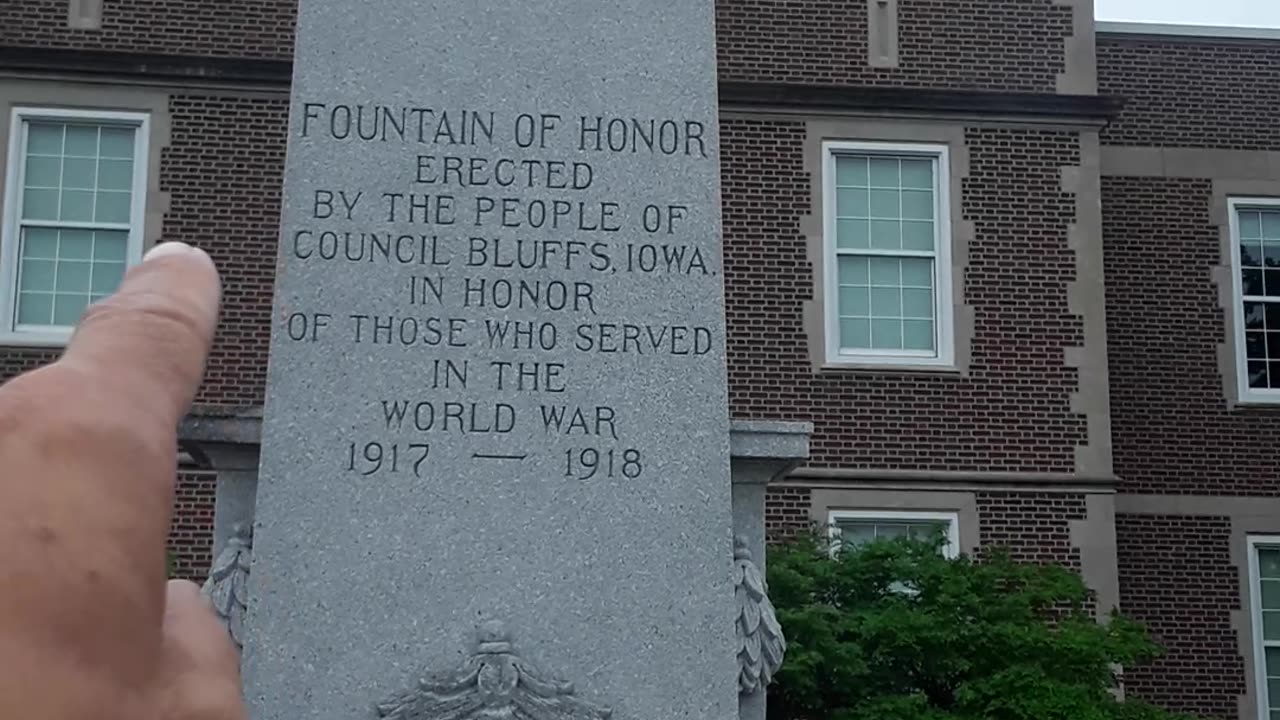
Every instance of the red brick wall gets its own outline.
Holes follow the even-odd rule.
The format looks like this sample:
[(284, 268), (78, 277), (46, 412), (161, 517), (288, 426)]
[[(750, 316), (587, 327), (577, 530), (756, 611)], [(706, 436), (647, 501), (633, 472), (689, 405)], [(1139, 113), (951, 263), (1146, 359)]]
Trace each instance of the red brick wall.
[(270, 313), (276, 260), (288, 106), (285, 98), (254, 99), (230, 95), (190, 94), (171, 98), (171, 143), (161, 158), (161, 189), (169, 194), (170, 208), (164, 220), (165, 239), (185, 241), (206, 248), (218, 264), (224, 284), (224, 300), (218, 334), (198, 402), (231, 405), (262, 404), (270, 329)]
[(1099, 94), (1121, 96), (1126, 103), (1119, 117), (1102, 132), (1103, 144), (1237, 149), (1280, 150), (1280, 94), (1280, 42), (1157, 40), (1124, 39), (1100, 35), (1097, 56)]
[(1060, 167), (1079, 163), (1078, 134), (1050, 130), (968, 129), (970, 171), (962, 192), (966, 219), (973, 223), (977, 235), (968, 255), (964, 297), (976, 316), (969, 376), (829, 370), (814, 374), (802, 325), (803, 304), (813, 298), (813, 271), (799, 225), (809, 209), (809, 180), (804, 163), (804, 126), (799, 122), (728, 119), (722, 122), (726, 292), (731, 410), (735, 418), (813, 421), (812, 465), (857, 468), (1073, 472), (1075, 447), (1086, 442), (1085, 419), (1070, 410), (1070, 394), (1078, 388), (1077, 371), (1064, 365), (1064, 347), (1082, 344), (1081, 321), (1067, 309), (1066, 284), (1075, 277), (1075, 253), (1068, 247), (1067, 226), (1074, 220), (1075, 197), (1060, 190)]
[(811, 513), (811, 491), (807, 488), (787, 487), (768, 488), (766, 495), (765, 529), (767, 538), (772, 541), (784, 540), (809, 528), (812, 524)]
[(1126, 670), (1125, 691), (1177, 711), (1192, 713), (1203, 719), (1218, 718), (1234, 720), (1238, 717), (1238, 697), (1245, 693), (1245, 669), (1231, 615), (1240, 610), (1238, 571), (1230, 558), (1230, 523), (1226, 517), (1116, 515), (1121, 609), (1126, 615), (1145, 624), (1155, 640), (1167, 649), (1165, 656), (1149, 664)]
[(1224, 311), (1219, 305), (1219, 287), (1212, 282), (1211, 270), (1222, 262), (1218, 229), (1210, 224), (1211, 183), (1207, 180), (1109, 177), (1103, 180), (1103, 230), (1114, 466), (1122, 492), (1277, 495), (1275, 439), (1280, 432), (1280, 411), (1274, 408), (1229, 408), (1218, 360), (1219, 345), (1228, 342)]
[(881, 69), (868, 67), (867, 4), (862, 0), (717, 0), (717, 14), (720, 78), (730, 80), (998, 90), (1056, 93), (1056, 76), (1064, 70), (1064, 40), (1072, 34), (1072, 9), (1053, 0), (899, 0), (899, 68)]
[(1077, 493), (995, 491), (976, 492), (976, 503), (979, 520), (979, 546), (998, 546), (1008, 550), (1012, 559), (1021, 562), (1061, 565), (1079, 570), (1081, 566), (1079, 551), (1071, 544), (1070, 521), (1086, 519), (1085, 495)]
[(122, 52), (274, 59), (291, 59), (296, 5), (295, 0), (104, 0), (101, 30), (70, 30), (67, 26), (68, 0), (3, 0), (0, 4), (0, 45), (87, 49)]
[(214, 516), (215, 474), (200, 472), (179, 472), (177, 481), (174, 519), (169, 538), (169, 550), (172, 563), (171, 574), (175, 577), (203, 582), (208, 572), (211, 561)]
[(0, 384), (20, 374), (53, 361), (60, 355), (61, 350), (30, 349), (22, 348), (0, 348)]

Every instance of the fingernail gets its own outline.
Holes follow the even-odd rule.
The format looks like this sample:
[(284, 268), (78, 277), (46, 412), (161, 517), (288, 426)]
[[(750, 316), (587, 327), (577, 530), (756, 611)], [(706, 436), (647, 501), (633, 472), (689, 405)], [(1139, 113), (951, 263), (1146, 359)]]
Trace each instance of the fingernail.
[(177, 241), (170, 241), (161, 243), (155, 246), (144, 255), (143, 260), (145, 261), (164, 256), (188, 253), (194, 250), (193, 247), (185, 243)]

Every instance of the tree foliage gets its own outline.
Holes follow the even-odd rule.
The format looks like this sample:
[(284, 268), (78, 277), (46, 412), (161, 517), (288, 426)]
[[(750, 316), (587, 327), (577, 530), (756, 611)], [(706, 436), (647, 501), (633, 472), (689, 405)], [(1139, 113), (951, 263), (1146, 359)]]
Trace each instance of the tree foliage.
[(1141, 626), (1114, 613), (1105, 624), (1095, 620), (1091, 595), (1080, 577), (1065, 568), (1015, 563), (1001, 552), (985, 552), (979, 562), (966, 557), (947, 559), (938, 550), (943, 539), (882, 541), (833, 553), (821, 535), (814, 534), (770, 549), (767, 568), (769, 590), (788, 642), (785, 661), (769, 691), (769, 720), (1174, 720), (1181, 717), (1138, 701), (1117, 700), (1118, 666), (1131, 666), (1152, 659), (1158, 651)]

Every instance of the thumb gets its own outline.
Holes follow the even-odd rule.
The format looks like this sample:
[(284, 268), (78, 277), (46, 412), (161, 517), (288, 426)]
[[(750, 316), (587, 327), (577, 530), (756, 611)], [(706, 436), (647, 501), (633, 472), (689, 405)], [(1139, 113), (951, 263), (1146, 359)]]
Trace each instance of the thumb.
[(163, 656), (160, 671), (167, 679), (161, 692), (166, 695), (163, 705), (167, 709), (161, 717), (167, 720), (245, 720), (247, 716), (242, 699), (238, 652), (225, 626), (220, 622), (211, 605), (201, 594), (199, 587), (189, 581), (171, 580), (167, 584), (165, 613), (163, 623)]

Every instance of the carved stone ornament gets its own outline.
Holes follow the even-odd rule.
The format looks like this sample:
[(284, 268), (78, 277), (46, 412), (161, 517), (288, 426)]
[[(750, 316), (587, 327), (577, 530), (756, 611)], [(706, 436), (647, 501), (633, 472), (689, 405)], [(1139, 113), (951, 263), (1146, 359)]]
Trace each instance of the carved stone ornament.
[(237, 525), (225, 548), (216, 558), (202, 591), (211, 600), (218, 615), (238, 647), (243, 648), (243, 623), (248, 601), (247, 585), (250, 569), (252, 550), (252, 527), (245, 525)]
[(737, 607), (736, 630), (739, 670), (738, 684), (740, 694), (754, 693), (766, 687), (781, 664), (785, 653), (786, 643), (773, 606), (767, 595), (767, 586), (746, 545), (745, 537), (736, 536), (734, 540), (734, 576)]
[(377, 706), (378, 717), (387, 720), (467, 720), (471, 718), (525, 720), (608, 720), (613, 712), (575, 697), (572, 683), (542, 675), (514, 653), (510, 635), (501, 621), (491, 620), (480, 625), (477, 631), (477, 647), (475, 653), (453, 672), (430, 675), (418, 681), (417, 687)]

